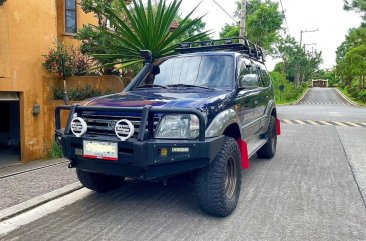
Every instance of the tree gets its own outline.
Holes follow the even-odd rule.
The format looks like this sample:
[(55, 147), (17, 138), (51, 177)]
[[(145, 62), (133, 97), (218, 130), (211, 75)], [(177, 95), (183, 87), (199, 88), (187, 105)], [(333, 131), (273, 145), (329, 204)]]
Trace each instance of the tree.
[(207, 32), (202, 32), (205, 25), (201, 17), (197, 18), (191, 18), (195, 8), (186, 17), (180, 18), (180, 23), (178, 27), (172, 31), (171, 26), (174, 20), (178, 18), (178, 13), (182, 0), (173, 0), (168, 4), (165, 0), (161, 0), (155, 4), (150, 0), (145, 4), (140, 0), (133, 0), (131, 6), (127, 6), (130, 1), (118, 0), (84, 0), (83, 7), (84, 11), (92, 12), (98, 15), (101, 25), (97, 26), (89, 25), (84, 27), (78, 35), (78, 39), (82, 40), (82, 49), (90, 53), (101, 63), (100, 67), (105, 67), (118, 66), (117, 68), (121, 69), (128, 66), (140, 63), (144, 61), (140, 56), (140, 50), (146, 49), (151, 51), (154, 58), (157, 58), (173, 54), (178, 41), (194, 41), (203, 39), (207, 37)]
[(352, 11), (362, 12), (364, 20), (366, 20), (366, 1), (364, 0), (344, 0), (344, 9), (348, 11), (354, 10)]
[[(259, 45), (272, 54), (275, 53), (275, 48), (274, 44), (280, 40), (279, 29), (280, 31), (284, 19), (283, 15), (279, 9), (279, 4), (270, 0), (249, 0), (247, 7), (247, 16), (246, 27), (247, 31), (246, 35), (248, 39), (254, 43)], [(227, 23), (220, 33), (220, 37), (222, 38), (239, 37), (239, 25), (229, 25)], [(236, 17), (239, 17), (240, 5), (238, 2), (238, 8), (235, 14)]]
[(353, 48), (350, 49), (345, 56), (344, 60), (344, 64), (343, 68), (345, 72), (346, 72), (350, 75), (358, 78), (359, 82), (359, 89), (361, 90), (365, 89), (366, 64), (366, 45), (360, 45), (360, 46)]
[[(365, 78), (363, 77), (359, 77), (356, 72), (353, 68), (358, 68), (354, 63), (354, 58), (358, 55), (357, 53), (361, 51), (362, 48), (359, 49), (358, 47), (366, 45), (366, 28), (362, 25), (357, 28), (350, 29), (346, 37), (346, 40), (337, 48), (336, 55), (336, 64), (337, 62), (336, 71), (340, 77), (344, 85), (351, 89), (354, 78)], [(362, 85), (364, 86), (363, 82), (360, 79), (360, 86)], [(363, 59), (359, 59), (360, 61)]]
[(275, 68), (276, 71), (283, 73), (285, 73), (287, 77), (290, 81), (295, 82), (295, 86), (298, 86), (301, 81), (310, 79), (319, 69), (319, 66), (322, 62), (322, 53), (317, 51), (313, 52), (309, 52), (304, 50), (296, 40), (292, 37), (289, 36), (280, 41), (278, 46), (278, 50), (281, 54), (283, 61), (278, 64)]

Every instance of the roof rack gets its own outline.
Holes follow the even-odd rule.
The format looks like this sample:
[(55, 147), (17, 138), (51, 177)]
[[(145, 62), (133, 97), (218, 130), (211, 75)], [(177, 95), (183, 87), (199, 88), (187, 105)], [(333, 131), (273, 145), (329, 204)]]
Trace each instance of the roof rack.
[[(245, 38), (229, 38), (225, 39), (210, 40), (197, 42), (184, 42), (179, 44), (179, 48), (175, 48), (176, 52), (183, 54), (186, 53), (202, 52), (209, 51), (218, 51), (222, 50), (239, 52), (244, 54), (251, 58), (264, 63), (265, 61), (265, 56), (264, 52), (262, 48), (256, 45)], [(243, 40), (244, 43), (240, 43), (240, 40)]]

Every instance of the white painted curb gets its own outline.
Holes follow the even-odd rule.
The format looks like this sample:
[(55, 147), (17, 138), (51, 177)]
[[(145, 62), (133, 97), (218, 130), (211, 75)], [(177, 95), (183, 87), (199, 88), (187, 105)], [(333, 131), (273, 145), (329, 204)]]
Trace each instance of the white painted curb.
[(24, 202), (5, 209), (0, 211), (0, 222), (1, 222), (8, 219), (39, 206), (53, 200), (66, 195), (82, 188), (83, 186), (78, 182), (71, 184), (61, 188), (45, 194), (34, 198)]
[(342, 95), (340, 96), (350, 104), (357, 107), (359, 107), (361, 106), (357, 103), (353, 101), (339, 90), (338, 88), (333, 88), (339, 93), (337, 94)]

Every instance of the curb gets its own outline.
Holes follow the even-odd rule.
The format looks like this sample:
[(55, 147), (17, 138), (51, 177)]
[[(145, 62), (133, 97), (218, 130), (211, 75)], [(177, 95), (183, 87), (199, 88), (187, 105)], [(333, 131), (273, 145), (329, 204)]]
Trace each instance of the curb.
[(309, 91), (310, 89), (309, 87), (300, 98), (294, 102), (289, 105), (295, 105), (302, 101), (303, 99)]
[(352, 100), (344, 94), (337, 88), (333, 88), (339, 93), (337, 94), (340, 94), (342, 98), (348, 102), (350, 104), (357, 107), (358, 107), (362, 106)]
[(19, 204), (13, 206), (0, 211), (0, 222), (4, 221), (17, 215), (23, 213), (41, 205), (58, 198), (83, 188), (83, 187), (80, 182), (76, 182), (74, 183), (66, 186), (48, 193), (42, 195), (29, 200)]

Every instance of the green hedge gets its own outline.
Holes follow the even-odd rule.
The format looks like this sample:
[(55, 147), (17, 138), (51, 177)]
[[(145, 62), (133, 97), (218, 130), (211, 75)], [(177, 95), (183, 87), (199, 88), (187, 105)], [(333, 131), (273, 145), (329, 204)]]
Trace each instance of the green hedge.
[[(73, 101), (81, 101), (90, 98), (105, 95), (110, 94), (113, 92), (109, 90), (105, 92), (103, 92), (90, 86), (85, 86), (87, 87), (83, 88), (69, 89), (68, 92), (69, 99)], [(54, 92), (54, 99), (57, 100), (62, 100), (63, 98), (63, 90), (61, 89), (55, 89)]]
[[(308, 87), (308, 83), (303, 83), (297, 87), (291, 82), (286, 79), (285, 75), (275, 71), (274, 71), (270, 73), (270, 74), (273, 81), (275, 91), (276, 101), (277, 103), (281, 104), (287, 103), (291, 103), (295, 101), (299, 98), (301, 97), (301, 96)], [(279, 89), (280, 84), (284, 85), (284, 90), (282, 93)]]

